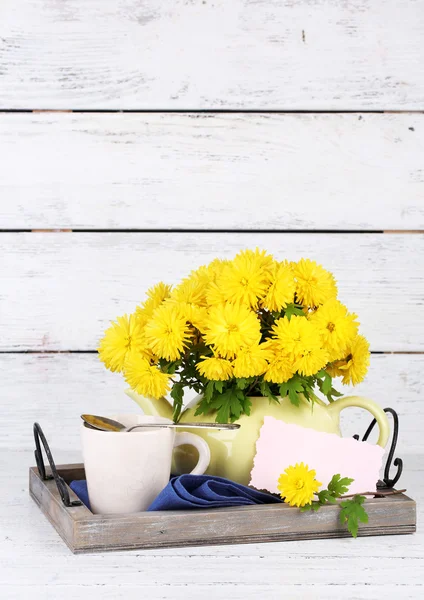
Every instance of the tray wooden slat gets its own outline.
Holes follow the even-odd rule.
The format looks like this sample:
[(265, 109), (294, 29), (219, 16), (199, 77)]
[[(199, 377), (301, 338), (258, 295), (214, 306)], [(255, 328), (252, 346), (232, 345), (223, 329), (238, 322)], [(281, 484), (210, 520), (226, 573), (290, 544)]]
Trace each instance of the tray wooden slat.
[[(76, 553), (133, 549), (139, 549), (226, 544), (251, 543), (327, 538), (350, 537), (349, 532), (339, 524), (339, 508), (335, 505), (325, 506), (317, 513), (301, 513), (296, 509), (284, 504), (237, 507), (205, 510), (145, 512), (125, 515), (96, 515), (84, 506), (66, 508), (63, 505), (54, 480), (42, 481), (36, 467), (31, 467), (29, 473), (29, 488), (31, 496), (71, 550)], [(416, 531), (416, 502), (403, 494), (384, 498), (367, 499), (366, 504), (369, 520), (368, 524), (360, 524), (358, 536), (388, 535), (412, 533)], [(57, 466), (58, 471), (67, 483), (75, 479), (85, 478), (83, 464)], [(69, 487), (71, 500), (78, 499)]]

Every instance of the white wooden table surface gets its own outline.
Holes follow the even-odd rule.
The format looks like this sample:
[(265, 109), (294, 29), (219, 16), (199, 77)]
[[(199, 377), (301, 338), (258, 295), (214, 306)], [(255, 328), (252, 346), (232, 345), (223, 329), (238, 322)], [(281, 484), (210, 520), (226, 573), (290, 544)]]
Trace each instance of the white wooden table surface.
[[(0, 599), (196, 598), (424, 598), (424, 540), (421, 525), (424, 501), (424, 320), (424, 0), (286, 0), (177, 0), (169, 4), (157, 0), (2, 0), (0, 8)], [(32, 423), (41, 422), (58, 463), (81, 461), (78, 430), (80, 412), (102, 413), (138, 410), (123, 393), (123, 381), (102, 368), (94, 351), (108, 320), (134, 308), (150, 285), (163, 277), (171, 282), (214, 256), (232, 256), (239, 248), (257, 245), (289, 259), (311, 256), (335, 272), (342, 298), (358, 314), (372, 351), (370, 373), (357, 391), (397, 410), (401, 419), (398, 452), (405, 465), (400, 483), (418, 503), (418, 531), (416, 535), (129, 552), (73, 556), (28, 496), (28, 467), (34, 464)], [(342, 417), (343, 434), (363, 433), (370, 420), (363, 411), (352, 410)]]
[[(319, 540), (295, 542), (124, 552), (73, 556), (27, 494), (27, 467), (33, 463), (33, 452), (17, 450), (1, 454), (1, 511), (0, 574), (1, 597), (7, 599), (42, 598), (72, 600), (76, 598), (183, 599), (207, 598), (226, 599), (293, 598), (305, 599), (330, 598), (368, 599), (387, 598), (418, 599), (423, 597), (423, 531), (413, 535), (333, 540)], [(423, 506), (424, 494), (422, 456), (403, 455), (406, 465), (402, 483)], [(78, 453), (58, 454), (67, 462), (78, 459)], [(10, 479), (11, 469), (16, 475)]]

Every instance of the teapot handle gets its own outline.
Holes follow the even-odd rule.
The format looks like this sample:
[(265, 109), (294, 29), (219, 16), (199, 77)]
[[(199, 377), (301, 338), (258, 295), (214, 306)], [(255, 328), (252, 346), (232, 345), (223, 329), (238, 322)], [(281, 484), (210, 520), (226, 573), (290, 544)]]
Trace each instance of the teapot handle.
[(375, 402), (367, 398), (356, 396), (350, 396), (341, 398), (328, 405), (326, 407), (330, 414), (338, 417), (342, 410), (349, 407), (358, 407), (369, 411), (373, 416), (375, 418), (379, 428), (379, 437), (377, 443), (380, 446), (384, 448), (388, 441), (390, 434), (390, 427), (388, 419), (383, 409)]

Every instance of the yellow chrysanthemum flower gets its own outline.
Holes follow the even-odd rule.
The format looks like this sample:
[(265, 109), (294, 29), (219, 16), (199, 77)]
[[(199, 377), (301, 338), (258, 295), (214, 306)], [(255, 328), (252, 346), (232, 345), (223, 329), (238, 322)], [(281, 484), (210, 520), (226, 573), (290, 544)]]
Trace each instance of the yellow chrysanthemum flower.
[(261, 375), (268, 369), (268, 360), (272, 358), (273, 354), (265, 344), (258, 344), (250, 347), (244, 347), (239, 350), (233, 363), (234, 369), (234, 376), (238, 378), (247, 378)]
[(277, 348), (285, 353), (289, 353), (296, 357), (302, 353), (306, 349), (317, 349), (321, 348), (321, 340), (319, 332), (316, 326), (304, 317), (295, 315), (290, 318), (290, 320), (286, 317), (281, 318), (276, 321), (272, 329), (272, 338)]
[(193, 325), (197, 329), (201, 331), (204, 330), (208, 312), (206, 307), (200, 306), (186, 302), (177, 303), (172, 299), (166, 302), (174, 306), (177, 313), (189, 323)]
[(186, 293), (186, 295), (181, 294), (179, 300), (198, 304), (202, 306), (218, 304), (224, 301), (224, 298), (216, 284), (216, 280), (221, 273), (224, 267), (231, 262), (227, 260), (214, 259), (211, 263), (202, 266), (190, 273), (190, 277), (185, 282), (190, 281), (195, 282), (197, 297), (194, 296), (194, 289), (189, 298)]
[[(147, 322), (151, 317), (155, 309), (155, 308), (152, 309), (149, 303), (154, 304), (149, 300), (140, 305), (136, 307), (135, 316), (137, 321), (139, 325), (143, 328)], [(144, 307), (147, 303), (147, 308)]]
[(210, 264), (197, 270), (200, 274), (199, 276), (207, 277), (208, 281), (206, 296), (207, 305), (211, 306), (224, 303), (227, 299), (221, 287), (217, 282), (224, 269), (230, 265), (232, 261), (226, 260), (214, 259)]
[(247, 346), (252, 346), (259, 343), (261, 335), (260, 328), (260, 323), (255, 313), (245, 306), (236, 305), (227, 303), (229, 304), (215, 306), (211, 307), (206, 323), (205, 332), (205, 339), (206, 343), (212, 346), (219, 355), (225, 358), (233, 358), (242, 347)]
[(315, 307), (320, 305), (332, 298), (336, 298), (337, 294), (337, 287), (333, 275), (327, 271), (320, 265), (315, 262), (308, 259), (301, 259), (298, 263), (294, 265), (294, 275), (296, 282), (296, 293), (297, 299), (304, 307)]
[(211, 306), (219, 305), (225, 303), (225, 296), (222, 288), (215, 282), (211, 282), (208, 286), (206, 294), (207, 304)]
[(125, 363), (124, 372), (124, 376), (126, 381), (134, 391), (141, 395), (158, 399), (164, 396), (170, 389), (171, 382), (170, 381), (171, 376), (160, 371), (157, 366), (150, 364), (149, 360), (138, 354), (134, 353), (129, 356)]
[(322, 341), (319, 330), (316, 325), (309, 321), (305, 317), (297, 316), (292, 316), (290, 320), (286, 317), (281, 318), (276, 321), (272, 329), (274, 342), (276, 346), (282, 352), (290, 355), (293, 361), (293, 370), (305, 376), (314, 375), (328, 363), (328, 352), (322, 348)]
[(332, 361), (346, 356), (346, 348), (350, 345), (357, 334), (358, 330), (357, 315), (349, 313), (347, 309), (342, 303), (335, 299), (330, 299), (317, 309), (309, 318), (320, 330), (324, 345), (329, 354), (329, 360)]
[(270, 382), (279, 384), (283, 383), (287, 381), (294, 375), (295, 371), (293, 364), (293, 360), (289, 356), (285, 356), (281, 354), (272, 359), (266, 371), (264, 376), (264, 380)]
[(302, 507), (312, 502), (315, 493), (317, 493), (322, 483), (316, 480), (316, 471), (308, 468), (309, 467), (302, 462), (285, 469), (284, 473), (280, 475), (277, 486), (282, 499), (291, 506)]
[(268, 352), (269, 357), (268, 358), (269, 362), (278, 356), (280, 356), (286, 353), (282, 352), (282, 351), (280, 346), (276, 340), (272, 338), (268, 338), (265, 342), (262, 342), (261, 346), (265, 348)]
[(273, 256), (264, 250), (260, 250), (257, 246), (254, 250), (247, 249), (241, 251), (236, 255), (235, 259), (250, 260), (254, 262), (258, 267), (263, 269), (267, 271), (271, 271), (273, 266), (275, 262)]
[(136, 308), (136, 315), (141, 324), (144, 325), (154, 312), (165, 300), (169, 298), (171, 294), (172, 286), (166, 284), (160, 281), (159, 283), (150, 288), (147, 292), (148, 299), (146, 301)]
[(206, 282), (196, 275), (195, 275), (183, 280), (181, 284), (175, 287), (171, 295), (171, 299), (179, 303), (186, 303), (200, 306), (204, 306), (206, 303), (206, 292), (207, 286)]
[(215, 282), (217, 278), (220, 274), (225, 266), (231, 262), (228, 260), (215, 259), (207, 265), (203, 265), (194, 271), (191, 272), (190, 276), (199, 278), (206, 285), (211, 282)]
[(147, 297), (155, 303), (156, 307), (160, 305), (164, 300), (170, 297), (172, 289), (172, 286), (164, 283), (165, 282), (160, 282), (148, 289), (147, 293)]
[(282, 263), (274, 263), (271, 274), (271, 283), (262, 302), (262, 306), (270, 311), (280, 311), (290, 303), (294, 302), (294, 295), (296, 287), (292, 267), (286, 262)]
[(230, 361), (223, 358), (215, 357), (206, 357), (202, 356), (203, 362), (197, 363), (196, 367), (200, 374), (210, 380), (220, 381), (227, 380), (233, 377), (233, 367)]
[(332, 376), (343, 376), (342, 383), (346, 385), (351, 384), (356, 385), (364, 379), (367, 373), (370, 362), (370, 357), (369, 344), (365, 337), (361, 335), (357, 335), (347, 350), (347, 356), (344, 360), (335, 362), (329, 371)]
[(264, 297), (269, 286), (271, 279), (270, 269), (273, 263), (273, 258), (264, 252), (254, 251), (244, 251), (239, 253), (228, 266), (224, 267), (221, 274), (217, 279), (217, 283), (226, 301), (234, 304), (238, 303), (257, 308), (259, 300)]
[(145, 350), (145, 339), (143, 329), (133, 313), (131, 316), (125, 315), (117, 318), (116, 322), (112, 322), (110, 327), (106, 330), (98, 349), (100, 359), (108, 369), (114, 372), (122, 372), (125, 361), (130, 353)]
[(145, 332), (146, 342), (150, 349), (159, 357), (171, 361), (178, 360), (187, 344), (190, 337), (190, 330), (184, 317), (179, 314), (178, 309), (171, 304), (165, 303), (157, 308), (152, 317), (147, 323), (145, 327)]
[(294, 369), (300, 374), (306, 376), (314, 375), (324, 367), (325, 367), (328, 362), (328, 355), (327, 351), (321, 348), (304, 348), (297, 357), (294, 362)]

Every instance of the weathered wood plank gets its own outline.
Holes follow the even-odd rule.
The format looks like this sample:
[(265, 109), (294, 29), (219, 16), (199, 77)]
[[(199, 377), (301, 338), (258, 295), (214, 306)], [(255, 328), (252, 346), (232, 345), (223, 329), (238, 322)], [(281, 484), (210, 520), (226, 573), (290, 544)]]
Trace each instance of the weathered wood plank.
[(343, 234), (191, 233), (3, 233), (0, 237), (0, 255), (2, 259), (2, 273), (0, 301), (0, 350), (94, 350), (109, 320), (134, 309), (136, 304), (141, 301), (147, 288), (159, 280), (176, 282), (194, 268), (217, 257), (231, 257), (241, 248), (260, 246), (267, 249), (282, 259), (297, 260), (302, 257), (312, 257), (334, 273), (339, 283), (340, 297), (357, 314), (374, 351), (420, 351), (424, 349), (424, 341), (419, 326), (423, 306), (424, 282), (421, 273), (424, 261), (424, 235)]
[(303, 0), (294, 2), (233, 0), (230, 4), (222, 0), (212, 2), (175, 2), (170, 6), (153, 1), (130, 0), (105, 6), (103, 0), (72, 0), (64, 5), (53, 0), (26, 0), (17, 4), (12, 0), (3, 0), (1, 9), (0, 70), (0, 108), (193, 109), (203, 108), (296, 109), (320, 110), (337, 109), (423, 109), (424, 83), (422, 78), (424, 21), (421, 2), (414, 0), (370, 2), (366, 0), (343, 2)]
[[(104, 551), (144, 548), (150, 548), (281, 541), (343, 537), (350, 537), (349, 533), (339, 522), (339, 507), (335, 505), (324, 506), (318, 513), (301, 513), (285, 504), (252, 506), (190, 511), (174, 511), (144, 512), (127, 515), (92, 515), (85, 506), (72, 508), (59, 507), (61, 500), (54, 481), (41, 481), (36, 468), (32, 467), (30, 471), (30, 494), (73, 552)], [(368, 498), (365, 505), (369, 516), (369, 523), (359, 525), (358, 536), (414, 533), (416, 529), (416, 515), (415, 502), (403, 494), (386, 498)], [(72, 479), (69, 467), (65, 466), (68, 476)], [(81, 464), (74, 470), (79, 474), (81, 470)]]
[[(100, 414), (135, 413), (140, 411), (139, 407), (123, 393), (127, 386), (120, 375), (109, 373), (102, 365), (95, 354), (49, 354), (0, 354), (0, 362), (3, 430), (0, 440), (0, 449), (33, 450), (34, 444), (31, 433), (33, 422), (38, 421), (44, 430), (56, 460), (69, 460), (71, 451), (78, 458), (80, 451), (80, 413)], [(424, 355), (384, 355), (372, 355), (370, 369), (366, 380), (355, 388), (337, 386), (347, 395), (354, 393), (374, 399), (384, 407), (391, 406), (398, 412), (400, 420), (399, 441), (396, 456), (402, 456), (406, 453), (424, 452), (424, 441), (422, 433), (422, 423), (424, 419), (424, 404), (422, 400), (422, 374), (424, 370)], [(350, 409), (342, 412), (342, 431), (345, 436), (365, 433), (371, 419), (368, 412), (358, 409)], [(411, 466), (405, 460), (405, 471)], [(376, 430), (370, 439), (375, 442)]]
[[(31, 496), (45, 516), (55, 528), (64, 541), (69, 545), (70, 541), (74, 539), (75, 533), (75, 523), (78, 518), (88, 518), (92, 513), (84, 505), (76, 507), (70, 507), (68, 508), (64, 506), (54, 480), (43, 481), (39, 476), (38, 469), (36, 467), (29, 469), (29, 491)], [(78, 500), (78, 498), (69, 487), (68, 490), (71, 500)], [(80, 475), (81, 464), (75, 470), (75, 478)]]
[(0, 164), (1, 229), (220, 229), (340, 230), (424, 229), (424, 172), (422, 162), (424, 151), (424, 114), (371, 115), (367, 114), (236, 114), (0, 114)]

